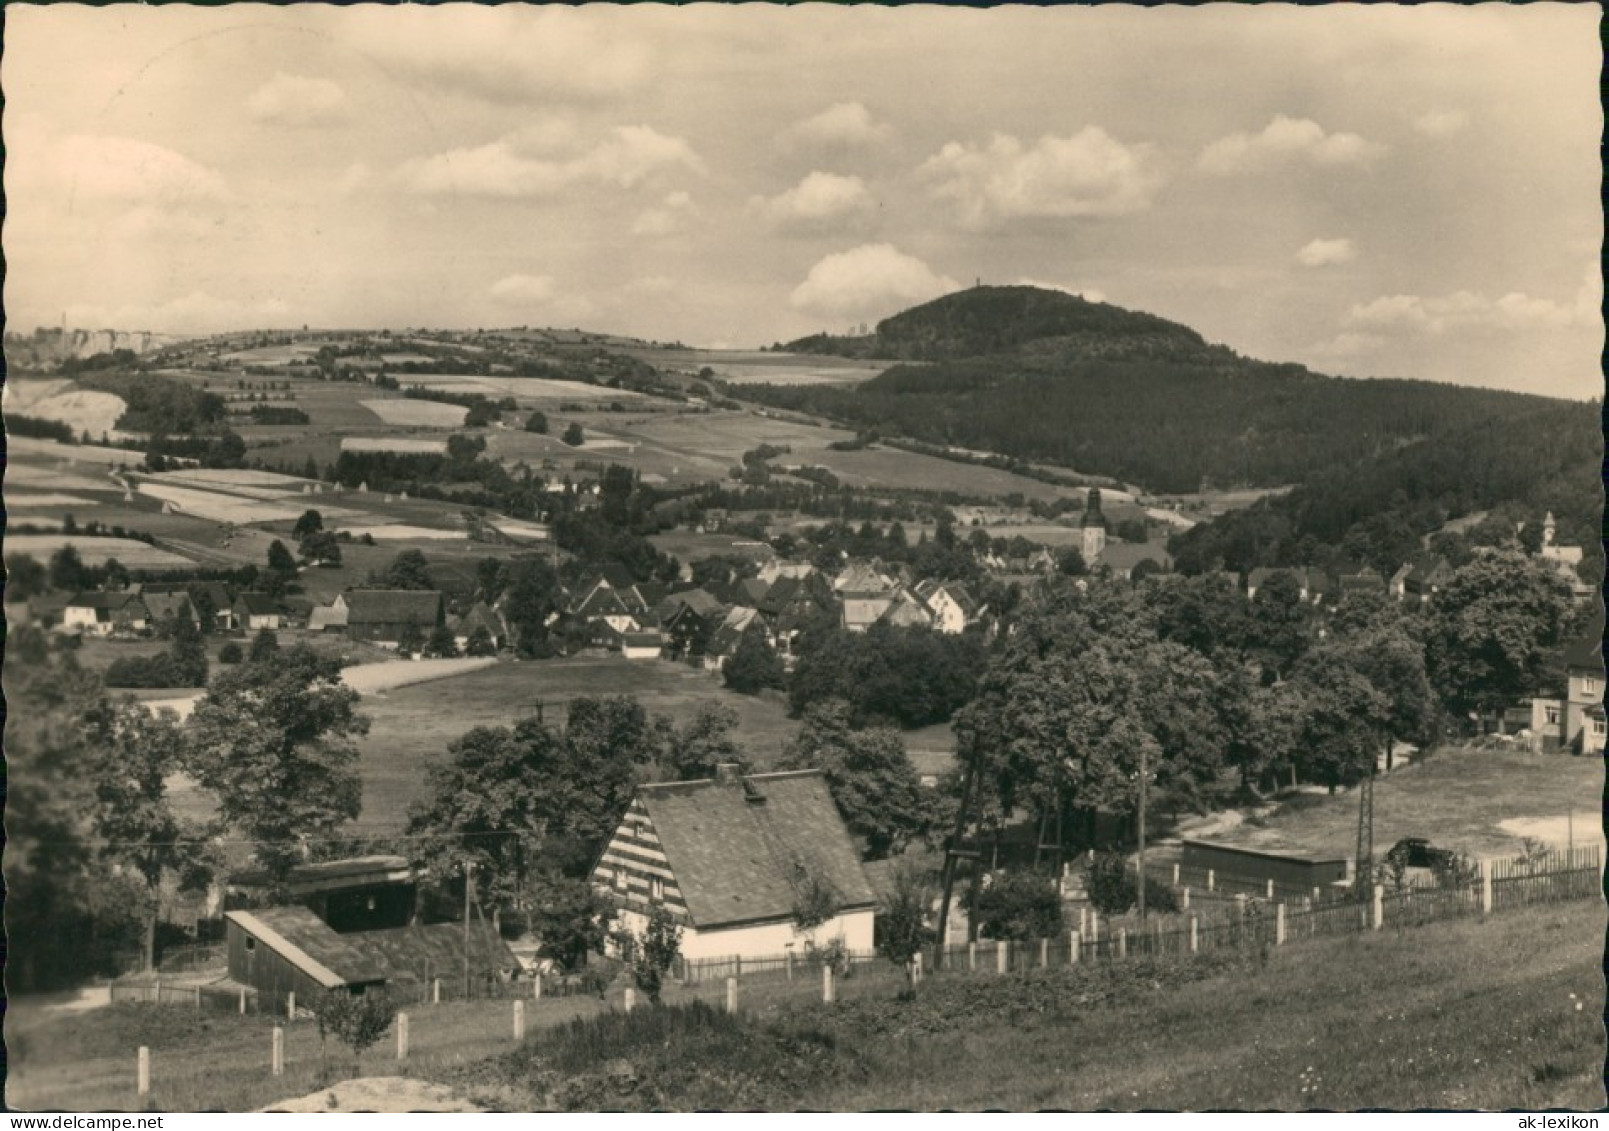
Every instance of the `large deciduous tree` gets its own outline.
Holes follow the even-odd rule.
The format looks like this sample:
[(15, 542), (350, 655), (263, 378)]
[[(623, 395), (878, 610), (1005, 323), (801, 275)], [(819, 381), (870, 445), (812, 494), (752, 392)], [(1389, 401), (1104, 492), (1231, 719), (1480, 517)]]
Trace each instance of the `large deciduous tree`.
[(943, 825), (942, 803), (936, 793), (923, 787), (897, 731), (887, 728), (854, 729), (848, 706), (840, 701), (828, 701), (809, 709), (795, 738), (785, 749), (777, 765), (780, 770), (822, 769), (838, 809), (852, 834), (864, 842), (866, 858), (877, 859), (901, 852), (912, 842), (931, 839)]
[(361, 789), (354, 738), (367, 732), (368, 720), (356, 711), (359, 695), (341, 682), (339, 662), (321, 657), (304, 646), (279, 652), (272, 663), (252, 663), (221, 675), (196, 707), (189, 724), (193, 743), (193, 770), (203, 786), (216, 795), (222, 822), (254, 843), (257, 858), (277, 882), (300, 860), (307, 839), (327, 836), (361, 812)]
[(1483, 551), (1456, 572), (1437, 594), (1429, 612), (1426, 659), (1430, 680), (1449, 710), (1459, 715), (1490, 714), (1514, 703), (1523, 697), (1548, 691), (1553, 661), (1563, 644), (1572, 607), (1569, 587), (1551, 566), (1510, 550)]

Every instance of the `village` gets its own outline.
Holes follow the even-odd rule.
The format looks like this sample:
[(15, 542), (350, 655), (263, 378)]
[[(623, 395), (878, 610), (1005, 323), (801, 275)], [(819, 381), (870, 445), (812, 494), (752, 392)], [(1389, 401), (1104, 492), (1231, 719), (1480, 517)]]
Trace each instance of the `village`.
[(1605, 715), (1600, 14), (1592, 6), (658, 5), (33, 5), (6, 9), (4, 545), (6, 1108), (31, 1113), (369, 1113), (969, 1111), (1214, 1112), (1536, 1111), (1602, 1108)]

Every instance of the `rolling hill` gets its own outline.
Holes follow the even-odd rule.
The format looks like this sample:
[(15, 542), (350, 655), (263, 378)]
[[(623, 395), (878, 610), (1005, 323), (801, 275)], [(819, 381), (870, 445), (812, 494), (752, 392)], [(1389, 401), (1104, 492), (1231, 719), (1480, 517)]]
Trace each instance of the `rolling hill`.
[(1348, 548), (1353, 557), (1391, 559), (1451, 518), (1493, 509), (1518, 522), (1554, 509), (1564, 540), (1584, 544), (1595, 559), (1602, 496), (1594, 473), (1603, 457), (1601, 405), (1411, 380), (1358, 380), (1324, 376), (1297, 365), (1252, 360), (1165, 319), (1034, 287), (978, 287), (934, 300), (891, 317), (863, 337), (816, 336), (789, 343), (787, 350), (892, 360), (883, 374), (856, 387), (745, 387), (742, 394), (779, 406), (815, 412), (869, 432), (1059, 464), (1090, 474), (1115, 477), (1158, 493), (1188, 493), (1207, 488), (1291, 486), (1295, 490), (1198, 528), (1176, 546), (1182, 569), (1247, 568), (1308, 558), (1316, 545)]

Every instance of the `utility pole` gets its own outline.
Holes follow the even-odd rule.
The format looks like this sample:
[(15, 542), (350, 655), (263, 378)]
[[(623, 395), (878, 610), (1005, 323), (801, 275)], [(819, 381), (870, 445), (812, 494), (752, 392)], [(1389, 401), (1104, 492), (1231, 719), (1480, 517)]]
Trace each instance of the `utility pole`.
[(942, 897), (937, 927), (938, 939), (937, 943), (940, 960), (935, 962), (935, 969), (941, 968), (947, 940), (947, 927), (953, 887), (956, 858), (966, 854), (959, 849), (979, 772), (978, 762), (975, 758), (969, 768), (953, 832), (947, 845), (943, 871)]
[(1148, 761), (1146, 737), (1142, 735), (1139, 748), (1138, 849), (1138, 865), (1137, 906), (1139, 919), (1142, 925), (1146, 918), (1146, 896), (1145, 849)]
[(471, 985), (470, 934), (470, 914), (474, 888), (473, 873), (474, 865), (473, 861), (466, 861), (465, 870), (465, 895), (463, 919), (463, 988), (465, 1001), (469, 1000)]

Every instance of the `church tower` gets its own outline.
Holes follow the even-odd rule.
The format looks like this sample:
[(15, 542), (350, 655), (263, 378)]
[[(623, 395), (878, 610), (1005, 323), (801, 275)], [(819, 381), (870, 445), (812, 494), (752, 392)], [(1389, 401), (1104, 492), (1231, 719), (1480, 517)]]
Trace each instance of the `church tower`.
[(1088, 493), (1086, 507), (1081, 523), (1082, 531), (1082, 554), (1085, 564), (1093, 568), (1099, 561), (1104, 551), (1107, 533), (1107, 523), (1101, 508), (1101, 498), (1099, 489), (1091, 489)]

